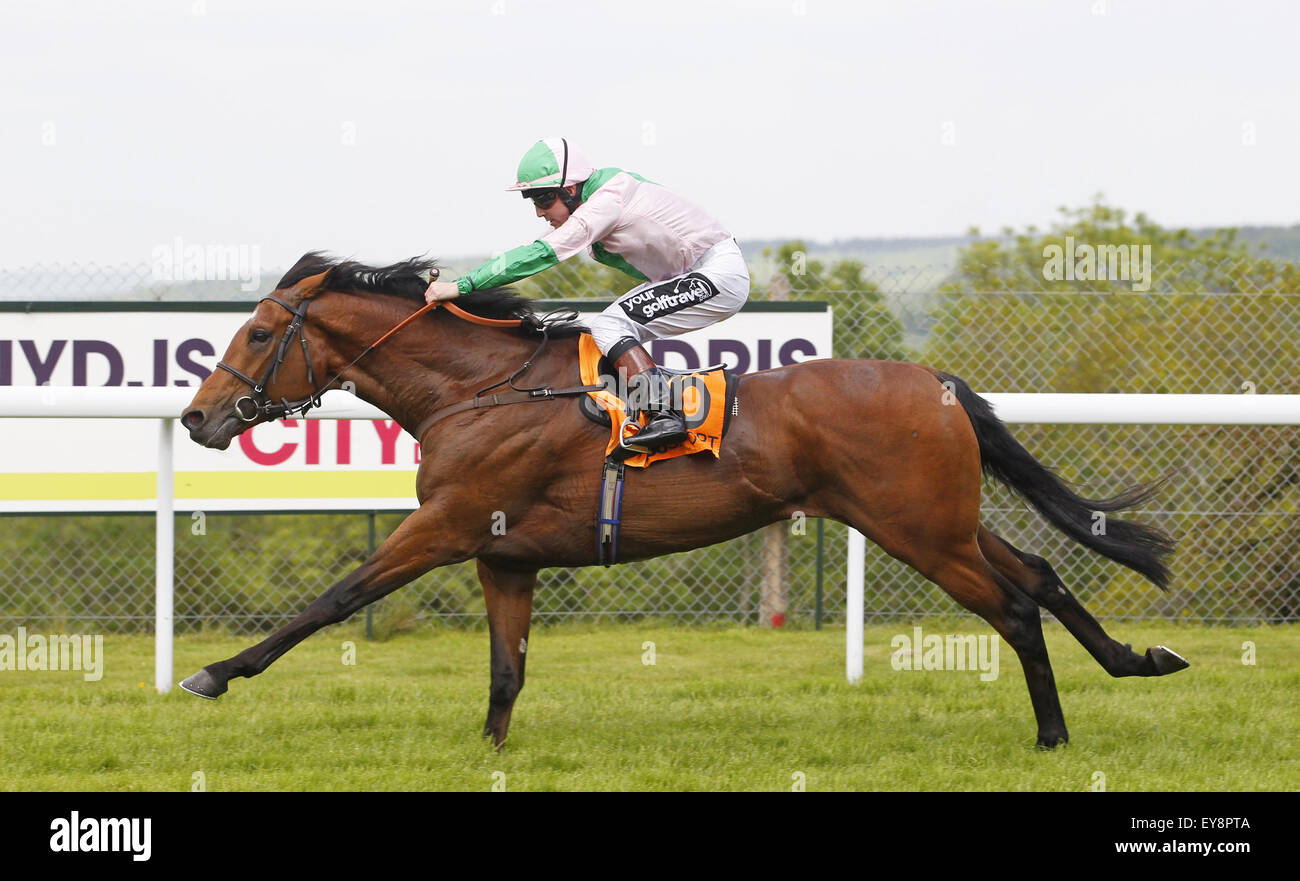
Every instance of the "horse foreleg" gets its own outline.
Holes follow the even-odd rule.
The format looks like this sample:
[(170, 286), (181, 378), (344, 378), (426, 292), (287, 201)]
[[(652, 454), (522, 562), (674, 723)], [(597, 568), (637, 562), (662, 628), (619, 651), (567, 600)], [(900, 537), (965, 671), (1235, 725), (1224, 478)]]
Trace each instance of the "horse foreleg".
[(1109, 636), (1066, 587), (1050, 565), (1042, 558), (1022, 552), (981, 524), (978, 536), (979, 546), (987, 560), (1037, 603), (1054, 615), (1108, 673), (1114, 677), (1166, 675), (1188, 667), (1188, 662), (1176, 653), (1163, 646), (1148, 647), (1145, 656), (1134, 653), (1129, 644), (1122, 644)]
[(496, 567), (479, 558), (478, 573), (483, 588), (490, 632), (491, 676), (489, 708), (483, 736), (491, 738), (499, 752), (506, 738), (514, 703), (524, 683), (526, 656), (533, 596), (537, 575), (536, 570), (512, 570)]
[(398, 528), (361, 566), (328, 589), (288, 624), (261, 642), (228, 659), (209, 665), (180, 683), (183, 689), (199, 696), (214, 699), (226, 691), (230, 678), (255, 676), (304, 639), (323, 627), (343, 621), (357, 611), (437, 566), (465, 558), (466, 554), (447, 546), (437, 547), (432, 538), (445, 523), (444, 511), (421, 508), (406, 518)]

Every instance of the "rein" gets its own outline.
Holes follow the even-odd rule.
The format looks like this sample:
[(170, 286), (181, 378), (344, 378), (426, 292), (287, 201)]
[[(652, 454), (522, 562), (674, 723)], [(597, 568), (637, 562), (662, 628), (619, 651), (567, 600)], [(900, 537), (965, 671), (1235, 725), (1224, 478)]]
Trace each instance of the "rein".
[[(417, 427), (413, 435), (420, 441), (428, 429), (441, 420), (468, 410), (545, 400), (578, 395), (605, 388), (604, 384), (583, 385), (557, 389), (550, 387), (519, 388), (514, 381), (528, 370), (549, 341), (549, 329), (556, 322), (573, 320), (578, 314), (573, 310), (557, 310), (540, 317), (542, 339), (538, 347), (519, 369), (505, 379), (499, 381), (476, 392), (472, 399), (442, 407), (424, 419)], [(523, 323), (520, 319), (508, 320), (484, 319), (466, 312), (448, 301), (444, 304), (454, 313), (467, 320), (491, 326), (519, 326)], [(513, 392), (486, 395), (492, 390), (508, 383)]]
[[(235, 401), (235, 413), (246, 423), (264, 417), (269, 420), (284, 419), (296, 412), (304, 416), (311, 408), (320, 406), (322, 396), (352, 367), (411, 322), (441, 305), (458, 318), (482, 326), (512, 328), (523, 327), (524, 319), (492, 319), (474, 315), (448, 301), (428, 303), (397, 324), (371, 344), (323, 385), (317, 386), (303, 326), (311, 298), (304, 298), (296, 309), (274, 296), (268, 295), (259, 300), (275, 302), (294, 315), (280, 340), (274, 359), (259, 381), (223, 361), (218, 361), (217, 366), (247, 384), (254, 392)], [(577, 314), (574, 310), (557, 310), (540, 317), (541, 343), (522, 367), (506, 378), (478, 391), (472, 399), (440, 408), (424, 420), (414, 434), (418, 440), (430, 426), (444, 418), (467, 410), (575, 395), (600, 389), (603, 385), (582, 386), (559, 389), (540, 387), (520, 389), (513, 382), (529, 369), (548, 343), (550, 327), (556, 322), (573, 320)], [(276, 377), (296, 333), (301, 344), (309, 382), (315, 390), (307, 397), (293, 402), (282, 397), (279, 403), (273, 402), (264, 390)], [(491, 390), (508, 383), (515, 392), (485, 396)]]

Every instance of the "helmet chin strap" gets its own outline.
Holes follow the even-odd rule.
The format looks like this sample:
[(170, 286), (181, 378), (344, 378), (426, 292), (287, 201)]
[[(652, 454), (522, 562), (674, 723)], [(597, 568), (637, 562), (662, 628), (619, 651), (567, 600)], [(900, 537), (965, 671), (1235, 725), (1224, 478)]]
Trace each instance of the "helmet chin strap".
[(568, 154), (567, 139), (561, 138), (562, 144), (564, 149), (564, 153), (559, 184), (559, 199), (568, 209), (570, 213), (574, 212), (581, 203), (581, 199), (578, 193), (573, 194), (569, 194), (566, 187)]
[(581, 198), (576, 194), (569, 194), (566, 189), (561, 188), (559, 199), (568, 209), (571, 215), (582, 203)]

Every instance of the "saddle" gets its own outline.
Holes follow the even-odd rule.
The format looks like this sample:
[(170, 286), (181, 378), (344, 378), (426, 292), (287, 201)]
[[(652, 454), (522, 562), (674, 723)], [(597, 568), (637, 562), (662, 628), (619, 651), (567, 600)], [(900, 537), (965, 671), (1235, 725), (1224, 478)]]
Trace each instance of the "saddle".
[(579, 339), (580, 377), (585, 386), (602, 386), (579, 397), (579, 407), (585, 418), (611, 431), (605, 454), (630, 467), (644, 468), (657, 461), (708, 451), (718, 458), (723, 439), (737, 410), (736, 392), (738, 377), (720, 365), (702, 370), (676, 370), (660, 368), (667, 377), (675, 399), (681, 398), (687, 430), (687, 440), (677, 446), (644, 452), (622, 445), (622, 439), (633, 435), (645, 421), (644, 414), (639, 414), (635, 422), (628, 419), (628, 407), (620, 392), (616, 371), (607, 359), (603, 357), (589, 333)]

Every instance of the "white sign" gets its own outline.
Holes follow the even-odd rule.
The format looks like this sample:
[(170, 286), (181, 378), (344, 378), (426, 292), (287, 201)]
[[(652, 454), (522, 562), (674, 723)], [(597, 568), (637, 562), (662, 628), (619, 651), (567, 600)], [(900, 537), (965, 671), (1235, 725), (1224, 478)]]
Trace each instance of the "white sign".
[[(176, 510), (413, 510), (414, 473), (419, 463), (418, 442), (391, 420), (289, 420), (259, 425), (239, 436), (225, 452), (202, 448), (178, 430), (174, 449)], [(177, 311), (87, 311), (0, 312), (0, 386), (71, 386), (198, 387), (252, 310), (228, 311), (177, 304)], [(156, 428), (148, 419), (0, 419), (0, 512), (49, 511), (152, 511), (155, 502)], [(681, 368), (723, 363), (750, 372), (831, 355), (832, 316), (822, 304), (788, 304), (775, 311), (760, 303), (709, 329), (649, 344), (651, 355), (664, 366)], [(514, 367), (501, 364), (503, 376)]]

